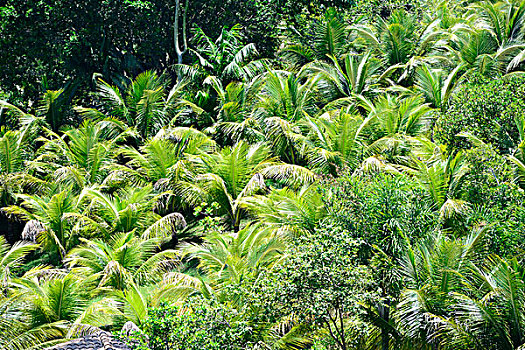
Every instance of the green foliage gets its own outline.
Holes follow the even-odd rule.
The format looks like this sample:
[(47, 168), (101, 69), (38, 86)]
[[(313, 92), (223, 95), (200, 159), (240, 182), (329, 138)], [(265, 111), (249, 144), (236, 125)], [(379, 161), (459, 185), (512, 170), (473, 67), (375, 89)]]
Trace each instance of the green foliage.
[(229, 349), (233, 350), (245, 349), (251, 334), (251, 328), (243, 321), (238, 319), (236, 311), (219, 303), (201, 298), (192, 298), (183, 306), (164, 306), (151, 310), (148, 318), (144, 323), (143, 329), (148, 339), (148, 343), (134, 347), (138, 350), (146, 349), (155, 350), (174, 349), (210, 350)]
[(522, 349), (525, 345), (523, 259), (525, 219), (525, 125), (523, 85), (525, 54), (525, 2), (513, 1), (255, 0), (251, 1), (107, 0), (102, 1), (8, 0), (0, 9), (0, 135), (0, 349), (41, 349), (101, 329), (115, 331), (130, 320), (143, 330), (130, 344), (141, 349), (391, 350)]
[(414, 241), (424, 238), (437, 226), (438, 218), (423, 189), (414, 181), (407, 178), (381, 174), (370, 177), (354, 177), (346, 176), (336, 180), (330, 188), (331, 194), (327, 207), (329, 211), (329, 220), (347, 230), (352, 237), (366, 241), (368, 246), (376, 246), (389, 255), (395, 257), (402, 251), (407, 239)]
[(278, 267), (271, 271), (269, 278), (273, 282), (270, 301), (277, 314), (291, 314), (298, 322), (321, 328), (327, 327), (331, 336), (339, 348), (346, 349), (352, 343), (360, 344), (359, 333), (364, 331), (365, 325), (359, 321), (359, 315), (364, 311), (359, 304), (375, 297), (371, 272), (366, 266), (361, 263), (359, 252), (364, 242), (354, 239), (350, 233), (336, 226), (322, 225), (315, 232), (298, 239), (289, 249), (286, 260)]
[(435, 127), (435, 137), (452, 151), (456, 149), (464, 149), (469, 147), (469, 142), (458, 134), (466, 132), (473, 135), (484, 142), (493, 144), (495, 148), (504, 154), (511, 153), (520, 139), (519, 132), (514, 121), (523, 118), (525, 86), (524, 78), (518, 76), (494, 79), (487, 79), (477, 76), (470, 79), (455, 92), (446, 108), (440, 116)]
[(399, 9), (403, 9), (411, 12), (418, 13), (422, 12), (426, 4), (426, 0), (401, 0), (403, 1), (395, 0), (380, 1), (376, 0), (357, 0), (355, 8), (353, 11), (373, 18), (378, 15), (384, 18), (388, 17), (393, 11)]

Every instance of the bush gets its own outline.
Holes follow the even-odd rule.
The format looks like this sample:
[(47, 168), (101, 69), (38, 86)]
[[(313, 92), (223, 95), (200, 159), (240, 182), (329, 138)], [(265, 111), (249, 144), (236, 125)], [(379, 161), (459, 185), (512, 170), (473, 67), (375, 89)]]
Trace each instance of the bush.
[[(268, 274), (262, 285), (267, 286), (261, 296), (268, 306), (266, 313), (284, 317), (292, 314), (295, 321), (310, 330), (323, 329), (329, 331), (330, 336), (324, 338), (324, 342), (337, 344), (339, 348), (345, 348), (342, 344), (355, 346), (359, 346), (367, 325), (360, 319), (365, 310), (360, 303), (378, 299), (376, 292), (377, 286), (373, 284), (371, 270), (359, 259), (359, 251), (365, 242), (352, 238), (350, 233), (336, 226), (322, 224), (314, 232), (295, 240), (288, 251), (287, 259)], [(341, 318), (345, 318), (344, 327), (341, 322)]]
[(470, 203), (476, 205), (486, 205), (503, 209), (509, 204), (518, 193), (518, 187), (512, 183), (513, 179), (513, 171), (508, 162), (505, 158), (497, 153), (493, 146), (489, 145), (484, 145), (465, 151), (465, 158), (468, 163), (471, 170), (464, 178), (463, 191), (464, 199)]
[(522, 255), (525, 249), (525, 202), (523, 197), (513, 202), (509, 202), (505, 209), (483, 205), (475, 206), (471, 218), (472, 221), (488, 225), (486, 234), (487, 248), (488, 253), (494, 254), (506, 258), (511, 258)]
[(354, 177), (347, 175), (343, 176), (332, 184), (327, 186), (331, 193), (329, 201), (326, 206), (329, 210), (329, 220), (347, 230), (354, 238), (365, 240), (370, 248), (364, 252), (368, 259), (371, 255), (373, 246), (377, 246), (388, 255), (394, 257), (402, 251), (406, 236), (412, 241), (426, 237), (428, 233), (434, 230), (438, 223), (438, 216), (432, 209), (432, 203), (428, 200), (425, 192), (416, 181), (407, 177), (384, 174), (378, 174), (370, 177)]
[(486, 143), (492, 144), (501, 152), (505, 154), (516, 145), (519, 139), (519, 133), (514, 121), (516, 117), (523, 117), (525, 113), (525, 77), (514, 76), (510, 78), (488, 79), (478, 76), (474, 76), (457, 91), (451, 98), (445, 110), (439, 117), (435, 127), (435, 136), (439, 142), (446, 145), (450, 149), (466, 149), (471, 147), (470, 143), (463, 137), (457, 136), (460, 132), (468, 132), (479, 138)]
[(231, 350), (244, 349), (250, 342), (251, 329), (245, 321), (238, 319), (237, 311), (215, 301), (206, 300), (200, 296), (189, 300), (182, 306), (162, 306), (158, 308), (149, 310), (148, 317), (143, 324), (142, 329), (148, 340), (140, 336), (130, 342), (135, 343), (134, 348), (139, 350)]
[(465, 157), (470, 166), (471, 171), (465, 176), (463, 186), (463, 199), (469, 202), (472, 206), (472, 212), (469, 221), (471, 225), (477, 224), (488, 225), (487, 232), (488, 249), (490, 253), (497, 254), (504, 257), (510, 257), (520, 253), (524, 249), (525, 215), (525, 194), (517, 185), (512, 182), (513, 176), (513, 171), (505, 157), (499, 155), (491, 145), (483, 145), (465, 151)]

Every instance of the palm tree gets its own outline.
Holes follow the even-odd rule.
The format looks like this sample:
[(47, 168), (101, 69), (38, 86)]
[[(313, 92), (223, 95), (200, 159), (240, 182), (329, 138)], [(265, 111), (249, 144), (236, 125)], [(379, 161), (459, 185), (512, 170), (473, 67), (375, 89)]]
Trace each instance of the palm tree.
[(434, 50), (434, 45), (438, 40), (440, 36), (440, 32), (435, 30), (433, 22), (427, 23), (423, 31), (418, 31), (417, 25), (418, 21), (415, 16), (402, 10), (396, 10), (386, 19), (379, 19), (374, 26), (360, 23), (355, 24), (351, 28), (354, 33), (354, 46), (360, 49), (371, 50), (381, 58), (383, 69), (382, 73), (378, 80), (384, 82), (391, 78), (398, 83), (410, 83), (410, 79), (414, 69), (423, 61), (425, 61), (428, 54)]
[(19, 181), (16, 181), (25, 170), (24, 162), (28, 159), (29, 146), (26, 142), (24, 133), (20, 131), (6, 131), (0, 139), (0, 205), (4, 206), (12, 203), (14, 193), (16, 193), (19, 187)]
[(487, 1), (481, 1), (472, 5), (473, 9), (490, 30), (493, 38), (495, 39), (499, 48), (496, 57), (508, 61), (512, 58), (506, 67), (506, 72), (513, 71), (523, 60), (525, 52), (523, 44), (524, 34), (525, 4), (521, 2), (505, 1), (494, 3)]
[(195, 170), (194, 176), (188, 181), (181, 181), (176, 186), (176, 192), (182, 196), (188, 204), (195, 206), (203, 202), (211, 203), (215, 202), (219, 204), (219, 215), (225, 215), (229, 224), (235, 231), (239, 230), (242, 217), (242, 209), (240, 205), (243, 198), (264, 191), (267, 187), (265, 180), (272, 179), (285, 184), (296, 185), (313, 181), (314, 175), (311, 171), (299, 166), (283, 163), (272, 157), (269, 149), (263, 144), (249, 145), (242, 141), (231, 147), (225, 147), (219, 153), (209, 154), (203, 154), (193, 159)]
[(472, 286), (464, 292), (454, 295), (455, 303), (454, 307), (456, 322), (459, 327), (451, 327), (445, 324), (437, 330), (439, 336), (447, 335), (443, 342), (447, 344), (455, 342), (451, 337), (467, 338), (462, 334), (468, 332), (468, 340), (474, 340), (477, 348), (482, 349), (492, 347), (500, 349), (520, 349), (525, 343), (523, 329), (525, 325), (524, 320), (524, 290), (523, 268), (516, 258), (505, 260), (495, 256), (490, 258), (486, 267), (479, 267), (475, 269), (475, 275), (473, 280), (483, 286), (483, 291), (481, 292), (471, 284), (466, 286)]
[(263, 120), (273, 117), (277, 117), (289, 121), (298, 121), (306, 113), (310, 115), (314, 115), (317, 109), (313, 102), (314, 94), (313, 93), (315, 80), (311, 79), (304, 80), (301, 76), (285, 71), (269, 71), (262, 76), (265, 80), (259, 96), (260, 100), (256, 107), (255, 116)]
[(78, 128), (65, 131), (62, 137), (48, 130), (49, 138), (39, 138), (45, 144), (39, 149), (37, 158), (29, 164), (37, 171), (46, 174), (58, 182), (74, 188), (79, 191), (86, 186), (97, 184), (103, 184), (109, 186), (112, 179), (108, 177), (115, 162), (119, 143), (134, 134), (132, 130), (127, 128), (120, 122), (111, 119), (95, 122), (87, 120)]
[(241, 230), (230, 234), (210, 233), (205, 237), (203, 244), (186, 244), (181, 248), (186, 256), (197, 259), (199, 263), (198, 267), (204, 273), (209, 284), (214, 288), (219, 289), (229, 284), (238, 284), (242, 281), (249, 278), (255, 278), (263, 269), (268, 268), (279, 261), (285, 249), (282, 239), (275, 235), (272, 230), (256, 225), (249, 225)]
[(340, 14), (333, 8), (329, 8), (322, 19), (315, 24), (312, 35), (302, 36), (299, 39), (287, 44), (280, 52), (284, 59), (296, 67), (300, 67), (308, 63), (316, 60), (321, 61), (325, 61), (332, 57), (339, 59), (346, 51), (348, 34), (346, 25)]
[(241, 140), (252, 142), (262, 141), (265, 138), (260, 126), (253, 117), (252, 111), (258, 100), (258, 95), (265, 81), (261, 76), (256, 76), (248, 82), (230, 82), (225, 88), (217, 77), (211, 76), (204, 80), (204, 84), (209, 86), (215, 91), (219, 103), (216, 108), (217, 116), (215, 125), (209, 130), (214, 132), (214, 136), (216, 140), (226, 139), (234, 143)]
[(14, 205), (2, 209), (8, 214), (17, 216), (27, 222), (26, 226), (26, 230), (33, 230), (37, 240), (42, 243), (42, 248), (54, 254), (61, 259), (66, 255), (67, 251), (77, 243), (77, 238), (87, 232), (97, 227), (94, 223), (82, 214), (82, 206), (78, 197), (73, 194), (69, 189), (64, 189), (59, 192), (42, 195), (32, 195), (18, 194), (17, 198), (21, 200), (20, 206)]
[(48, 333), (59, 335), (55, 339), (59, 341), (83, 333), (95, 331), (102, 327), (111, 325), (113, 316), (117, 311), (115, 302), (108, 298), (93, 297), (83, 280), (74, 274), (68, 273), (48, 271), (38, 271), (34, 273), (30, 271), (23, 277), (13, 281), (15, 289), (13, 297), (22, 305), (22, 317), (27, 317), (29, 330), (44, 330)]
[(496, 76), (510, 72), (517, 68), (523, 60), (524, 54), (522, 42), (523, 35), (522, 31), (524, 10), (523, 5), (507, 1), (495, 3), (484, 1), (471, 5), (469, 10), (461, 17), (452, 20), (455, 24), (443, 29), (442, 34), (443, 39), (440, 49), (443, 53), (442, 58), (456, 67), (462, 66), (468, 72), (477, 72), (487, 76)]
[(0, 235), (0, 256), (2, 257), (0, 261), (0, 279), (1, 279), (3, 288), (7, 288), (13, 276), (13, 270), (19, 268), (23, 263), (28, 254), (29, 254), (38, 248), (38, 245), (30, 242), (25, 242), (21, 241), (14, 244), (13, 246), (9, 245), (4, 237)]
[(358, 164), (362, 157), (364, 152), (364, 136), (372, 118), (363, 119), (359, 114), (347, 109), (343, 109), (331, 113), (325, 113), (317, 118), (311, 118), (305, 115), (300, 124), (306, 139), (306, 149), (304, 152), (309, 165), (312, 169), (327, 172), (335, 175), (336, 171), (336, 167), (345, 167), (355, 168)]
[[(454, 313), (454, 301), (458, 294), (464, 292), (478, 258), (478, 254), (483, 246), (483, 239), (485, 230), (481, 228), (475, 230), (464, 238), (454, 240), (440, 234), (420, 244), (415, 248), (409, 247), (405, 256), (400, 263), (400, 274), (405, 280), (406, 289), (401, 293), (396, 312), (396, 316), (399, 321), (398, 329), (414, 344), (429, 344), (439, 348), (446, 344), (443, 348), (458, 349), (475, 348), (479, 340), (474, 334), (457, 322), (457, 318), (449, 312)], [(457, 331), (452, 334), (444, 335), (444, 328)]]
[(135, 286), (144, 286), (158, 282), (164, 272), (178, 262), (178, 252), (171, 250), (159, 251), (159, 245), (163, 240), (159, 238), (142, 239), (134, 236), (133, 232), (116, 233), (109, 242), (98, 239), (92, 240), (82, 239), (83, 244), (71, 250), (64, 262), (78, 274), (86, 276), (86, 280), (102, 290), (108, 288), (120, 291), (124, 291)]
[[(16, 204), (16, 194), (21, 192), (38, 193), (47, 188), (49, 184), (45, 181), (38, 178), (30, 174), (27, 170), (27, 162), (29, 162), (32, 156), (32, 148), (29, 143), (33, 137), (33, 133), (29, 127), (25, 127), (21, 130), (16, 131), (6, 130), (0, 130), (0, 207)], [(6, 218), (6, 221), (2, 220), (6, 227), (5, 234), (10, 239), (16, 238), (18, 235), (16, 228), (16, 224)]]
[(5, 101), (0, 100), (0, 107), (5, 108), (17, 118), (19, 123), (26, 124), (31, 121), (41, 125), (45, 125), (55, 132), (58, 132), (60, 128), (68, 122), (67, 110), (72, 91), (62, 89), (60, 90), (46, 90), (40, 98), (32, 114), (21, 109)]
[(418, 96), (400, 97), (387, 94), (381, 96), (373, 102), (361, 97), (359, 102), (363, 108), (368, 111), (368, 115), (370, 128), (369, 144), (367, 150), (370, 155), (374, 155), (378, 153), (382, 153), (390, 158), (394, 158), (399, 155), (406, 155), (410, 147), (408, 143), (411, 137), (423, 136), (429, 128), (431, 119), (429, 114), (430, 108), (428, 104), (423, 103), (422, 99)]
[(420, 244), (416, 249), (409, 248), (400, 268), (400, 273), (405, 279), (407, 287), (402, 293), (397, 308), (397, 316), (399, 320), (399, 329), (416, 344), (430, 343), (439, 348), (448, 349), (519, 349), (525, 342), (522, 330), (524, 326), (523, 307), (525, 301), (523, 293), (523, 269), (516, 259), (506, 260), (493, 255), (487, 262), (482, 263), (483, 236), (485, 231), (482, 227), (460, 240), (452, 240), (443, 236), (438, 236), (428, 242)]
[(1, 316), (0, 329), (3, 335), (0, 339), (0, 346), (2, 349), (23, 350), (33, 349), (46, 344), (50, 346), (55, 344), (56, 339), (61, 338), (64, 332), (62, 328), (54, 324), (47, 324), (33, 327), (31, 324), (31, 316), (27, 311), (27, 305), (20, 302), (20, 298), (13, 298), (13, 296), (0, 298), (0, 314)]
[(470, 210), (470, 205), (461, 198), (463, 180), (470, 169), (463, 153), (460, 152), (454, 155), (445, 155), (443, 150), (428, 140), (419, 139), (420, 144), (419, 148), (420, 152), (416, 150), (414, 155), (411, 159), (412, 167), (416, 170), (414, 173), (418, 181), (426, 188), (434, 206), (440, 212), (440, 216), (446, 226), (451, 225), (459, 229), (464, 222)]
[(154, 138), (148, 139), (144, 145), (137, 149), (130, 147), (123, 147), (121, 153), (130, 159), (126, 167), (118, 167), (117, 169), (130, 175), (136, 179), (144, 179), (151, 183), (155, 183), (159, 184), (164, 180), (179, 180), (187, 170), (189, 160), (187, 155), (194, 155), (204, 152), (211, 153), (216, 150), (216, 143), (203, 133), (195, 129), (191, 128), (178, 127), (174, 128), (162, 129)]
[(282, 237), (287, 238), (302, 235), (309, 231), (313, 230), (320, 221), (326, 214), (326, 210), (324, 202), (324, 195), (318, 185), (302, 186), (298, 191), (288, 188), (274, 189), (269, 193), (265, 195), (257, 195), (243, 199), (242, 206), (247, 209), (249, 213), (253, 214), (262, 225), (267, 226), (273, 229)]
[(451, 95), (458, 83), (464, 67), (460, 64), (447, 75), (445, 70), (439, 69), (432, 69), (426, 64), (422, 64), (416, 71), (416, 91), (420, 92), (424, 97), (427, 103), (429, 103), (431, 107), (440, 109), (443, 111)]
[[(154, 135), (182, 112), (189, 109), (199, 114), (203, 111), (194, 104), (183, 98), (183, 90), (187, 83), (181, 80), (168, 91), (169, 80), (164, 76), (151, 71), (146, 71), (138, 76), (122, 89), (99, 79), (97, 87), (99, 96), (103, 103), (103, 112), (112, 117), (116, 118), (130, 126), (135, 127), (140, 136), (144, 139)], [(80, 108), (79, 111), (88, 116), (104, 116), (101, 112), (91, 109)]]
[(120, 233), (133, 233), (139, 236), (150, 237), (170, 238), (176, 234), (177, 230), (183, 228), (186, 224), (182, 215), (178, 213), (172, 213), (163, 217), (156, 212), (162, 204), (161, 199), (170, 193), (156, 193), (150, 185), (138, 188), (122, 188), (113, 194), (106, 194), (97, 189), (87, 188), (81, 193), (78, 200), (81, 202), (87, 199), (89, 203), (83, 215), (90, 218), (90, 220), (97, 229), (102, 237), (110, 237)]
[(275, 154), (285, 161), (294, 164), (301, 164), (302, 156), (301, 146), (304, 138), (297, 124), (305, 115), (314, 115), (317, 111), (314, 98), (314, 79), (303, 80), (300, 76), (284, 71), (269, 71), (264, 76), (264, 85), (259, 94), (259, 99), (252, 117), (258, 122), (260, 129), (264, 134)]
[(53, 91), (48, 89), (43, 95), (38, 108), (37, 113), (44, 116), (46, 121), (50, 126), (53, 131), (57, 132), (59, 128), (64, 122), (65, 117), (64, 114), (64, 90), (59, 90)]
[(253, 77), (263, 70), (264, 66), (263, 60), (253, 60), (258, 54), (255, 44), (243, 44), (241, 40), (241, 26), (235, 25), (229, 29), (223, 28), (218, 38), (214, 42), (210, 37), (206, 35), (202, 29), (198, 27), (194, 29), (194, 36), (192, 40), (195, 49), (189, 49), (197, 58), (196, 63), (192, 66), (182, 64), (178, 65), (179, 72), (182, 76), (191, 80), (203, 80), (210, 76), (217, 77), (225, 87), (230, 81), (246, 81)]
[(318, 74), (320, 79), (317, 83), (319, 88), (330, 102), (329, 106), (339, 102), (333, 99), (342, 99), (350, 97), (353, 95), (363, 95), (374, 92), (378, 84), (379, 76), (377, 73), (380, 68), (380, 61), (373, 56), (370, 51), (360, 55), (354, 54), (347, 54), (340, 60), (333, 56), (329, 56), (331, 63), (321, 62), (314, 62), (308, 65), (303, 68), (314, 74)]

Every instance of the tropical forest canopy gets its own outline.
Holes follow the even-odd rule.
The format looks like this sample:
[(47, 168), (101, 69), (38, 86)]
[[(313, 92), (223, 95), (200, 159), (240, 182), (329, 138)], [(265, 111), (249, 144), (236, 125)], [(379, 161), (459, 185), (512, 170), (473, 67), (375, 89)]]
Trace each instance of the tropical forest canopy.
[[(395, 0), (244, 1), (226, 0), (4, 0), (0, 12), (0, 349), (42, 349), (101, 329), (112, 332), (134, 349), (247, 350), (458, 349), (505, 350), (525, 348), (525, 79), (525, 1)], [(129, 320), (139, 327), (135, 334), (118, 333)]]

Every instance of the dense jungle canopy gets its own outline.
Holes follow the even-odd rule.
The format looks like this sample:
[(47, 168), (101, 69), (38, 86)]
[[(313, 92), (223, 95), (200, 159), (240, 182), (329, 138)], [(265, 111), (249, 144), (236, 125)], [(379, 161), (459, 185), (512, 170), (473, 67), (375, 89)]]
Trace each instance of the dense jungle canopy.
[[(525, 350), (525, 45), (525, 1), (393, 0), (3, 0), (0, 11), (0, 350), (43, 349), (104, 330), (136, 350), (366, 350), (471, 350)], [(134, 333), (119, 331), (130, 322), (136, 325)]]

